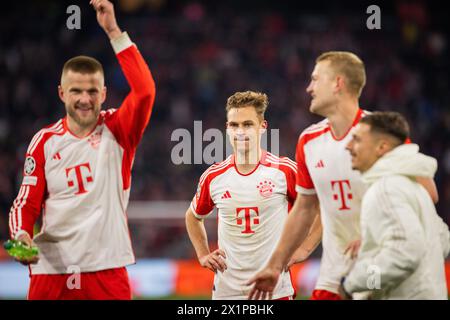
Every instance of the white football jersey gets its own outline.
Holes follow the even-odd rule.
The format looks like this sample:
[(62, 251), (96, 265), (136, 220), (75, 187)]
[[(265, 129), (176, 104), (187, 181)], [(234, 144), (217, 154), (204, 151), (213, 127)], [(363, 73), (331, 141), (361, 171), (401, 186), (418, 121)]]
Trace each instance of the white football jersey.
[[(218, 271), (215, 276), (213, 290), (213, 299), (247, 299), (251, 286), (244, 285), (247, 281), (266, 265), (280, 238), (288, 212), (296, 197), (295, 185), (296, 163), (286, 157), (279, 157), (264, 151), (260, 161), (256, 168), (250, 173), (244, 175), (238, 172), (234, 162), (234, 156), (230, 156), (223, 162), (213, 165), (201, 176), (197, 192), (191, 204), (191, 208), (197, 218), (203, 218), (210, 214), (216, 206), (218, 213), (218, 247), (225, 251), (227, 268), (223, 273)], [(294, 291), (289, 272), (283, 272), (273, 294), (273, 299), (294, 295)]]
[(360, 109), (348, 133), (339, 140), (334, 137), (327, 119), (309, 127), (300, 135), (296, 152), (296, 159), (298, 166), (297, 182), (296, 189), (298, 193), (309, 195), (317, 194), (320, 203), (321, 219), (323, 230), (322, 245), (323, 249), (319, 279), (315, 287), (319, 290), (325, 290), (336, 293), (341, 279), (351, 266), (351, 260), (343, 254), (349, 242), (360, 238), (360, 222), (359, 218), (362, 198), (366, 188), (358, 171), (352, 170), (350, 153), (344, 148), (352, 138), (350, 132), (366, 112)]
[(64, 118), (53, 125), (39, 131), (32, 140), (27, 150), (22, 183), (19, 193), (11, 208), (9, 222), (11, 238), (25, 231), (33, 237), (33, 227), (39, 215), (43, 213), (43, 224), (39, 233), (33, 239), (39, 249), (39, 262), (31, 267), (31, 274), (63, 274), (77, 272), (89, 272), (121, 267), (135, 262), (127, 222), (126, 210), (128, 203), (131, 181), (131, 171), (137, 146), (148, 123), (152, 109), (155, 95), (155, 85), (149, 69), (140, 53), (125, 33), (112, 44), (116, 50), (118, 60), (131, 87), (131, 91), (120, 108), (101, 111), (96, 128), (87, 136), (81, 139), (71, 133)]

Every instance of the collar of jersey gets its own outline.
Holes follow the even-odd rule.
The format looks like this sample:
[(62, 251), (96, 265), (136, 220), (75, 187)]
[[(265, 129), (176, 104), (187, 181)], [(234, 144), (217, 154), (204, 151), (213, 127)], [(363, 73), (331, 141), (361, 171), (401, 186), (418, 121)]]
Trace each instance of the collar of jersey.
[(263, 149), (261, 149), (261, 155), (260, 159), (258, 163), (253, 170), (248, 173), (244, 174), (240, 172), (239, 171), (236, 165), (235, 160), (235, 155), (233, 154), (229, 163), (233, 165), (235, 169), (238, 174), (244, 176), (248, 176), (255, 172), (258, 168), (260, 164), (267, 165), (269, 164), (266, 158), (267, 158), (267, 151)]
[(99, 115), (97, 123), (96, 125), (86, 136), (82, 138), (73, 133), (69, 128), (67, 124), (67, 116), (65, 116), (62, 120), (64, 130), (66, 131), (71, 135), (76, 138), (81, 140), (86, 138), (88, 137), (94, 132), (98, 125), (102, 123), (102, 120), (100, 116)]
[(341, 138), (337, 138), (334, 134), (331, 128), (331, 126), (329, 123), (328, 125), (331, 135), (334, 140), (339, 141), (343, 140), (348, 134), (354, 126), (356, 126), (359, 122), (363, 115), (363, 110), (360, 108), (358, 108), (358, 110), (354, 120), (352, 124), (346, 132)]

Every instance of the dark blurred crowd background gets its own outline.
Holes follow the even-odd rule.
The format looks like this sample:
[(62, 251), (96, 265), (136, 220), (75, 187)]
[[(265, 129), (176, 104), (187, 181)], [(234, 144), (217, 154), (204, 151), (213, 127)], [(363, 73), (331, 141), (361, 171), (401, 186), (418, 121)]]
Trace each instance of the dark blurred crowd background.
[[(381, 30), (369, 30), (366, 25), (368, 2), (292, 1), (208, 1), (124, 0), (114, 2), (120, 27), (128, 32), (146, 59), (156, 80), (157, 92), (152, 118), (136, 154), (130, 200), (190, 200), (195, 192), (198, 179), (208, 165), (204, 163), (176, 165), (171, 162), (171, 150), (178, 143), (171, 140), (171, 133), (178, 128), (184, 128), (193, 133), (194, 120), (201, 120), (203, 129), (214, 128), (224, 129), (226, 99), (236, 91), (253, 90), (268, 93), (270, 105), (266, 114), (270, 128), (280, 129), (280, 154), (294, 158), (297, 139), (302, 130), (321, 119), (308, 112), (310, 97), (305, 91), (317, 56), (326, 50), (349, 50), (360, 56), (366, 65), (367, 83), (360, 100), (361, 107), (367, 110), (396, 110), (406, 115), (412, 130), (412, 140), (420, 145), (423, 152), (439, 159), (439, 168), (435, 179), (440, 196), (437, 210), (446, 222), (450, 223), (450, 109), (448, 19), (442, 2), (406, 1), (379, 2), (381, 13)], [(66, 110), (56, 94), (62, 67), (66, 59), (82, 54), (93, 56), (103, 63), (109, 95), (103, 108), (118, 107), (129, 89), (106, 36), (98, 25), (88, 1), (51, 1), (41, 0), (2, 4), (0, 15), (0, 240), (8, 237), (8, 212), (19, 189), (25, 151), (33, 135), (40, 129), (64, 116)], [(139, 256), (174, 256), (176, 251), (161, 248), (173, 239), (188, 244), (184, 225), (180, 223), (168, 233), (164, 226), (153, 223), (152, 237), (137, 229), (132, 235)], [(75, 3), (81, 7), (81, 30), (68, 30), (66, 26), (66, 7)]]

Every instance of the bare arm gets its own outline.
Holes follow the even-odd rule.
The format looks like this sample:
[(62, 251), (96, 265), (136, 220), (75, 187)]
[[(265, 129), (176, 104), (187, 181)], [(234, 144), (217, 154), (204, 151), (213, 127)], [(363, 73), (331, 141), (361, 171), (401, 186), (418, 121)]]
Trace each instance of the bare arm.
[(299, 263), (306, 260), (317, 247), (320, 243), (322, 238), (322, 226), (320, 216), (320, 212), (318, 211), (315, 216), (314, 221), (309, 231), (309, 233), (306, 239), (294, 253), (289, 262), (287, 266), (287, 269), (294, 264)]
[(319, 209), (319, 202), (316, 195), (306, 195), (298, 194), (297, 198), (285, 224), (282, 235), (274, 252), (266, 267), (247, 282), (248, 285), (254, 284), (249, 294), (249, 299), (263, 299), (267, 298), (271, 299), (273, 291), (277, 283), (280, 274), (286, 266), (289, 259), (297, 248), (301, 245), (307, 236)]
[(204, 224), (204, 220), (196, 218), (190, 207), (186, 213), (185, 219), (187, 231), (190, 239), (193, 245), (200, 263), (202, 266), (214, 272), (218, 270), (222, 272), (226, 270), (227, 266), (224, 260), (226, 258), (223, 250), (219, 249), (216, 250), (211, 253), (209, 249), (206, 230)]
[(107, 34), (110, 39), (114, 39), (120, 36), (122, 32), (121, 31), (117, 24), (114, 11), (114, 6), (110, 1), (106, 0), (91, 0), (90, 3), (93, 6), (97, 13), (97, 19), (99, 24), (104, 30)]
[(268, 264), (268, 266), (272, 267), (281, 272), (287, 264), (289, 259), (298, 247), (304, 242), (319, 211), (319, 202), (316, 195), (305, 195), (299, 194), (297, 197), (293, 207), (285, 224), (283, 232), (277, 247), (274, 252)]
[(424, 187), (427, 191), (435, 204), (439, 201), (439, 197), (436, 185), (433, 179), (432, 178), (422, 177), (416, 177), (416, 181)]

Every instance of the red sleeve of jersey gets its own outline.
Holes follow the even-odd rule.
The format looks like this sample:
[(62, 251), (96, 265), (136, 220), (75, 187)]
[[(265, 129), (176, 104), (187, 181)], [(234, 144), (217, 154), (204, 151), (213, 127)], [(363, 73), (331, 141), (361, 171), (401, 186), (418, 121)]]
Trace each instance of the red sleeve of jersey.
[(207, 176), (203, 181), (201, 177), (199, 182), (196, 194), (193, 199), (191, 203), (191, 208), (196, 215), (205, 217), (211, 213), (215, 205), (211, 197), (210, 192), (210, 180)]
[(112, 132), (120, 145), (124, 148), (124, 152), (122, 164), (123, 190), (129, 189), (131, 182), (131, 171), (136, 148), (141, 139), (145, 129), (149, 121), (155, 97), (155, 84), (150, 71), (142, 56), (134, 44), (116, 55), (126, 78), (130, 86), (131, 90), (118, 110), (109, 110), (106, 115), (105, 122), (108, 127)]
[(313, 183), (306, 164), (304, 149), (304, 145), (306, 140), (305, 137), (301, 135), (298, 142), (296, 150), (297, 173), (296, 181), (296, 185), (303, 189), (314, 189), (314, 185)]
[(296, 186), (297, 166), (296, 162), (293, 161), (286, 157), (281, 158), (281, 159), (284, 164), (281, 164), (280, 167), (284, 173), (286, 177), (287, 189), (288, 208), (289, 212), (290, 210), (293, 205), (295, 201), (297, 196), (297, 192), (295, 186)]
[(126, 49), (117, 54), (117, 57), (131, 90), (123, 102), (119, 109), (106, 119), (106, 124), (113, 133), (120, 145), (126, 150), (134, 150), (137, 146), (149, 121), (155, 98), (155, 84), (151, 73), (144, 59), (134, 44)]
[(297, 192), (295, 187), (296, 183), (296, 178), (297, 174), (296, 171), (290, 170), (289, 169), (289, 173), (287, 175), (288, 184), (287, 193), (289, 205), (289, 212), (292, 207), (295, 201), (297, 196)]
[(45, 139), (41, 133), (38, 133), (30, 144), (25, 157), (25, 162), (23, 172), (23, 180), (17, 197), (14, 201), (9, 213), (9, 229), (11, 238), (14, 238), (19, 231), (24, 230), (33, 238), (33, 227), (42, 210), (46, 186), (45, 171), (44, 166), (45, 162), (44, 155), (44, 145)]

